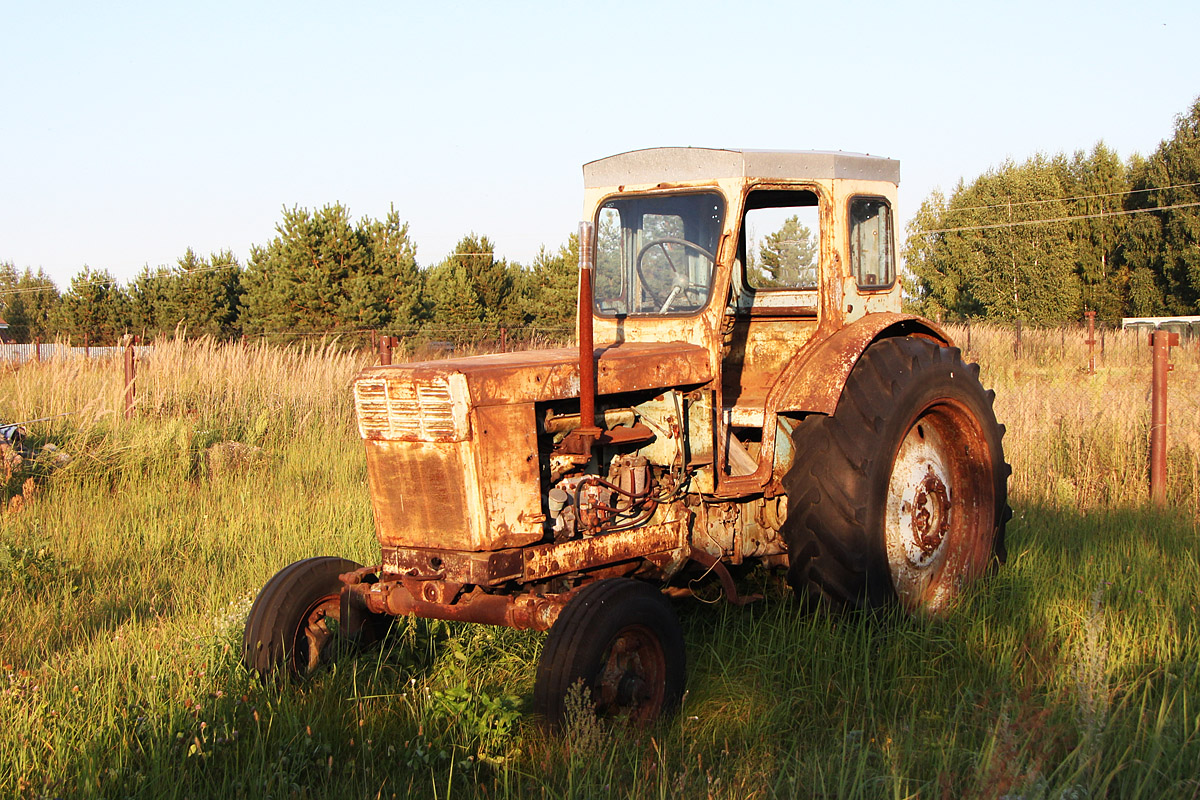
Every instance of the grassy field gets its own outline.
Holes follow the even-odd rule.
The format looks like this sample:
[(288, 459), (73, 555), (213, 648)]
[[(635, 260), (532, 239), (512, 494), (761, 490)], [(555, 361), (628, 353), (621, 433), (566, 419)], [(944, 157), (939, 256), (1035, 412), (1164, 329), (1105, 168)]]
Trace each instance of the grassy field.
[(547, 737), (527, 719), (541, 634), (422, 621), (403, 621), (385, 646), (346, 659), (305, 685), (267, 686), (254, 681), (238, 662), (242, 626), (254, 593), (277, 569), (302, 556), (333, 554), (369, 562), (377, 552), (348, 385), (363, 359), (331, 347), (306, 350), (168, 343), (139, 365), (137, 416), (124, 421), (119, 363), (50, 361), (0, 373), (0, 423), (61, 415), (28, 427), (36, 458), (0, 467), (0, 593), (6, 612), (0, 631), (0, 797), (485, 797), (608, 798), (890, 797), (957, 798), (1200, 797), (1200, 477), (1200, 356), (1195, 345), (1172, 351), (1169, 508), (1147, 506), (1149, 350), (1143, 337), (1108, 333), (1097, 376), (1088, 376), (1079, 332), (1023, 332), (1022, 357), (1014, 357), (1012, 331), (972, 328), (969, 352), (995, 390), (1013, 472), (1008, 564), (942, 620), (801, 615), (776, 574), (746, 576), (767, 598), (747, 608), (678, 600), (691, 663), (682, 713), (646, 732), (612, 731), (582, 713), (564, 737)]

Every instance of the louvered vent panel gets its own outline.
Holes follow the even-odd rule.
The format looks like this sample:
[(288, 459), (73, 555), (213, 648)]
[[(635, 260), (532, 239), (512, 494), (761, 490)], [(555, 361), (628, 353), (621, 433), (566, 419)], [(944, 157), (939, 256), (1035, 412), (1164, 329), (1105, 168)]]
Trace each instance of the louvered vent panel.
[(406, 441), (460, 441), (465, 438), (466, 429), (465, 400), (457, 398), (449, 379), (441, 377), (419, 380), (407, 376), (385, 377), (370, 376), (357, 380), (355, 386), (355, 398), (361, 436), (365, 438)]

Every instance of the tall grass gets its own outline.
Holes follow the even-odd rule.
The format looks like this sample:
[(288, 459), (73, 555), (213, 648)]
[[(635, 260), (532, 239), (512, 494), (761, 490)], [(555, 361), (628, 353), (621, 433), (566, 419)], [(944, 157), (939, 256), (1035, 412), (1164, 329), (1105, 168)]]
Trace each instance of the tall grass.
[(1176, 349), (1170, 383), (1171, 505), (1158, 511), (1145, 504), (1149, 361), (1143, 343), (1110, 334), (1097, 376), (1086, 375), (1086, 349), (1046, 332), (1043, 349), (1012, 356), (1012, 332), (973, 328), (970, 342), (1009, 431), (1005, 441), (1014, 470), (1008, 564), (941, 621), (800, 614), (776, 575), (755, 571), (744, 578), (768, 599), (744, 609), (680, 600), (689, 658), (688, 692), (681, 713), (646, 732), (616, 731), (580, 712), (564, 736), (546, 736), (527, 717), (541, 636), (523, 631), (403, 620), (385, 645), (345, 659), (305, 684), (263, 685), (240, 668), (239, 637), (250, 599), (271, 574), (294, 559), (325, 553), (369, 562), (377, 552), (348, 388), (362, 358), (330, 347), (299, 349), (170, 343), (138, 366), (138, 414), (125, 420), (120, 363), (50, 362), (0, 374), (0, 422), (73, 413), (29, 427), (35, 456), (18, 465), (2, 491), (27, 496), (20, 509), (0, 514), (0, 721), (0, 796), (33, 797), (882, 797), (1194, 797), (1200, 794), (1200, 710), (1196, 445), (1196, 350)]
[[(966, 326), (947, 326), (969, 359), (980, 362), (982, 381), (996, 391), (995, 409), (1011, 433), (1004, 442), (1013, 468), (1012, 492), (1023, 499), (1069, 508), (1140, 505), (1148, 491), (1151, 372), (1151, 352), (1145, 332), (1111, 331), (1097, 332), (1094, 354), (1097, 373), (1088, 375), (1088, 351), (1085, 332), (1075, 329), (1021, 331), (1020, 356), (1016, 354), (1016, 334), (1012, 329), (972, 326), (969, 338)], [(1200, 340), (1193, 339), (1171, 350), (1172, 371), (1168, 375), (1168, 494), (1174, 504), (1200, 515), (1200, 391)]]

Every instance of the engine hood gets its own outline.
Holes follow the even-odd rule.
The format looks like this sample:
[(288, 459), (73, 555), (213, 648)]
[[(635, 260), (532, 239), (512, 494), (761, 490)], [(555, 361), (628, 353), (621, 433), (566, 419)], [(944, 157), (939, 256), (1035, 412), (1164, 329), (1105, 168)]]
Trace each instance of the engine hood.
[[(423, 385), (439, 384), (465, 387), (469, 406), (483, 406), (568, 399), (579, 396), (579, 351), (573, 347), (493, 354), (366, 368), (358, 377), (357, 382), (365, 381)], [(708, 351), (702, 346), (681, 342), (657, 343), (637, 343), (625, 342), (596, 348), (598, 393), (602, 395), (682, 385), (701, 385), (713, 379)]]

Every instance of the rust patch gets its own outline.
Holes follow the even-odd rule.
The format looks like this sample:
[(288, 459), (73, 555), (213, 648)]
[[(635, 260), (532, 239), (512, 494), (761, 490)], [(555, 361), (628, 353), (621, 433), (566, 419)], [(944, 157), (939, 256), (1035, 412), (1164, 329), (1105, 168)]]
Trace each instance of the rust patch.
[(914, 542), (925, 557), (931, 556), (938, 548), (944, 539), (949, 527), (950, 511), (949, 495), (943, 482), (930, 467), (918, 488), (911, 505), (905, 504), (905, 511), (911, 515)]
[(798, 411), (832, 414), (841, 395), (841, 390), (854, 365), (870, 343), (889, 330), (896, 335), (919, 335), (948, 344), (953, 344), (942, 330), (932, 323), (917, 316), (890, 312), (881, 312), (868, 315), (829, 335), (824, 319), (806, 346), (788, 365), (768, 392), (764, 407), (762, 441), (756, 471), (746, 475), (721, 475), (717, 489), (718, 497), (736, 497), (760, 492), (772, 481), (777, 415), (783, 411)]
[(368, 440), (366, 444), (366, 461), (377, 535), (383, 546), (431, 544), (448, 548), (477, 549), (475, 543), (481, 538), (479, 504), (474, 478), (474, 459), (470, 451), (470, 442), (447, 443), (403, 442)]
[(393, 578), (403, 576), (446, 580), (462, 584), (492, 586), (521, 578), (523, 570), (523, 562), (520, 549), (479, 552), (471, 552), (431, 548), (384, 548), (382, 566), (385, 577)]
[(533, 581), (574, 572), (580, 572), (596, 567), (670, 551), (686, 545), (686, 526), (681, 520), (659, 525), (650, 525), (630, 530), (616, 532), (555, 544), (526, 548), (521, 551), (524, 561), (524, 580)]
[[(355, 380), (372, 398), (382, 390), (373, 388), (382, 381), (388, 384), (437, 385), (454, 383), (456, 375), (463, 378), (471, 407), (578, 398), (580, 388), (579, 351), (570, 347), (538, 351), (501, 353), (366, 369)], [(681, 341), (668, 342), (619, 342), (595, 349), (598, 391), (602, 395), (681, 385), (701, 385), (713, 378), (708, 348)]]
[(941, 329), (929, 322), (913, 315), (887, 312), (868, 315), (824, 338), (816, 336), (812, 346), (787, 368), (773, 388), (768, 402), (775, 410), (800, 411), (832, 414), (841, 395), (841, 389), (855, 364), (869, 345), (888, 329), (894, 329), (896, 335), (921, 335), (952, 345), (951, 340)]
[[(551, 595), (528, 593), (517, 595), (490, 594), (479, 590), (448, 600), (429, 600), (415, 594), (401, 581), (384, 581), (374, 584), (359, 584), (348, 588), (371, 612), (375, 613), (487, 624), (524, 629), (549, 630), (562, 608), (570, 597), (570, 593)], [(445, 597), (436, 593), (433, 597)]]

